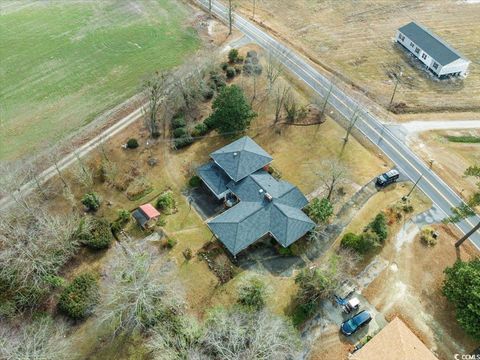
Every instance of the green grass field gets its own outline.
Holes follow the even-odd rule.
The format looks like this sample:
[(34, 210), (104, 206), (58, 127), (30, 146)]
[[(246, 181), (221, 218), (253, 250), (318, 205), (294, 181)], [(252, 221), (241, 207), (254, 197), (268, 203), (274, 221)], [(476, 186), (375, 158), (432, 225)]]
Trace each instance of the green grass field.
[(120, 103), (137, 92), (142, 79), (154, 71), (171, 68), (181, 63), (186, 56), (198, 48), (200, 42), (193, 29), (186, 26), (187, 9), (174, 0), (147, 0), (57, 1), (35, 2), (26, 0), (21, 2), (3, 1), (0, 5), (0, 160), (14, 159), (23, 157), (81, 127), (105, 111)]

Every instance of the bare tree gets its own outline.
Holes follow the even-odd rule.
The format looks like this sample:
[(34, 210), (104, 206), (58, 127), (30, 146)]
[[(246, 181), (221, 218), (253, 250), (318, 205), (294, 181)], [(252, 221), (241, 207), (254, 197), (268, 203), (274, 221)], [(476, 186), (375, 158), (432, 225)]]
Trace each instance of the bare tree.
[(143, 92), (148, 101), (145, 109), (144, 107), (144, 117), (146, 126), (150, 133), (151, 137), (156, 138), (160, 136), (160, 128), (158, 124), (158, 113), (164, 90), (165, 90), (168, 82), (169, 74), (165, 72), (156, 72), (152, 77), (144, 82), (143, 87)]
[(153, 328), (149, 332), (149, 337), (146, 345), (155, 359), (163, 360), (194, 359), (193, 355), (198, 353), (198, 341), (202, 334), (202, 329), (200, 324), (193, 317), (182, 314), (177, 314), (172, 317), (166, 317)]
[(281, 114), (285, 104), (286, 99), (288, 99), (289, 95), (290, 88), (286, 86), (281, 86), (283, 87), (277, 87), (276, 93), (275, 96), (275, 112), (274, 110), (275, 114), (274, 124), (278, 124), (280, 120)]
[(43, 359), (62, 360), (70, 357), (65, 339), (66, 332), (64, 324), (54, 323), (50, 318), (42, 318), (30, 324), (26, 324), (23, 322), (20, 328), (7, 326), (0, 328), (0, 358), (7, 360), (15, 360), (19, 359), (26, 360), (39, 360)]
[(347, 171), (343, 164), (338, 160), (326, 160), (322, 162), (322, 167), (323, 171), (320, 173), (320, 177), (326, 188), (328, 192), (327, 198), (330, 202), (332, 199), (332, 195), (339, 185), (343, 183), (346, 179)]
[(8, 213), (1, 214), (0, 223), (0, 246), (2, 250), (0, 254), (0, 282), (7, 285), (10, 289), (15, 291), (18, 306), (33, 306), (42, 296), (44, 291), (48, 289), (48, 278), (56, 276), (61, 267), (72, 257), (80, 243), (73, 237), (78, 225), (78, 218), (72, 214), (64, 215), (52, 215), (41, 208), (32, 208), (30, 212), (25, 212), (22, 207), (10, 208)]
[(172, 86), (171, 92), (171, 97), (174, 103), (174, 109), (182, 110), (187, 114), (192, 114), (202, 97), (202, 90), (203, 82), (202, 73), (195, 67), (188, 76), (177, 77)]
[(25, 168), (21, 162), (0, 162), (0, 198), (6, 197), (5, 198), (9, 197), (18, 204), (24, 207), (28, 207), (26, 200), (23, 195), (19, 190), (21, 186), (28, 181), (28, 172)]
[(94, 183), (94, 176), (92, 170), (79, 155), (75, 150), (74, 155), (77, 161), (75, 166), (73, 169), (73, 174), (77, 183), (88, 189), (92, 187)]
[(286, 96), (283, 104), (286, 115), (286, 119), (289, 124), (293, 124), (299, 120), (301, 120), (305, 118), (307, 114), (305, 107), (298, 104), (298, 100), (294, 94), (289, 92)]
[(266, 65), (265, 70), (267, 81), (267, 93), (270, 93), (273, 89), (276, 82), (280, 76), (283, 68), (282, 65), (272, 53), (273, 52), (269, 52)]
[(99, 309), (100, 322), (111, 329), (113, 338), (123, 333), (129, 335), (137, 331), (143, 331), (156, 325), (159, 321), (162, 315), (178, 313), (184, 306), (180, 295), (181, 291), (176, 285), (172, 275), (173, 264), (165, 259), (155, 259), (149, 254), (133, 247), (122, 243), (124, 251), (120, 255), (115, 257), (111, 272), (112, 277), (105, 300)]
[(242, 311), (238, 309), (224, 310), (219, 309), (211, 313), (206, 323), (206, 331), (200, 342), (200, 352), (211, 359), (233, 360), (246, 359), (284, 360), (297, 358), (300, 343), (295, 329), (283, 319), (266, 311), (254, 312)]

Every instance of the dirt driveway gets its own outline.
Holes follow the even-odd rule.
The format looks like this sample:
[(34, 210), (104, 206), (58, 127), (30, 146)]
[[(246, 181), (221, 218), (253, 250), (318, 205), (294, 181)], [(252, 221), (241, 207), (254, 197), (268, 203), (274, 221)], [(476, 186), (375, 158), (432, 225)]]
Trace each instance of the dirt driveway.
[(395, 316), (402, 318), (419, 338), (441, 359), (452, 359), (455, 353), (465, 354), (473, 351), (478, 345), (474, 340), (467, 336), (457, 324), (454, 313), (454, 309), (441, 294), (441, 289), (444, 268), (453, 264), (458, 256), (465, 261), (475, 255), (475, 250), (468, 244), (457, 253), (453, 245), (458, 234), (453, 234), (450, 229), (443, 225), (435, 226), (440, 235), (440, 240), (434, 247), (428, 248), (421, 243), (418, 235), (412, 236), (410, 241), (404, 241), (399, 248), (397, 241), (389, 241), (378, 256), (389, 264), (362, 293), (389, 321)]

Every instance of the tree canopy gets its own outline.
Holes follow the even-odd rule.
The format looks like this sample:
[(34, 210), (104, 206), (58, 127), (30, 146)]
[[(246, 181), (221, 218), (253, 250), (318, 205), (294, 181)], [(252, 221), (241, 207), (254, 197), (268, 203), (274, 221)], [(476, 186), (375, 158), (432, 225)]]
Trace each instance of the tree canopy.
[(333, 207), (330, 201), (326, 198), (319, 199), (315, 198), (309, 205), (307, 209), (308, 215), (317, 223), (326, 223), (333, 213)]
[(246, 130), (250, 125), (252, 119), (257, 116), (248, 102), (242, 89), (235, 85), (222, 88), (222, 89), (214, 101), (212, 106), (213, 112), (207, 120), (206, 122), (210, 128), (216, 128), (220, 134), (229, 137), (234, 136)]
[(443, 286), (443, 293), (456, 307), (456, 316), (457, 320), (463, 329), (469, 334), (475, 338), (480, 340), (480, 257), (470, 262), (458, 261), (451, 267), (445, 268), (445, 278)]

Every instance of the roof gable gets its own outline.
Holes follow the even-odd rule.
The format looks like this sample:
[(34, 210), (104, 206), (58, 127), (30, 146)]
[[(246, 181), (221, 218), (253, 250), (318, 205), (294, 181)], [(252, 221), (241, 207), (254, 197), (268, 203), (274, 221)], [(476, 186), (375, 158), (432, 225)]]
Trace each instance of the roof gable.
[(214, 234), (218, 237), (231, 253), (235, 255), (239, 252), (247, 247), (264, 235), (269, 232), (270, 218), (266, 215), (269, 210), (257, 202), (249, 202), (243, 201), (210, 221), (208, 225)]
[(271, 156), (249, 137), (245, 136), (210, 154), (211, 158), (224, 170), (231, 179), (237, 182), (268, 164), (273, 160)]
[(315, 224), (304, 212), (297, 208), (279, 203), (275, 203), (271, 211), (271, 219), (270, 232), (282, 246), (287, 247), (313, 228)]
[(414, 22), (410, 22), (410, 23), (401, 27), (399, 31), (405, 35), (436, 61), (444, 66), (462, 57), (459, 53), (435, 34), (426, 28)]
[(223, 170), (217, 165), (213, 161), (203, 165), (196, 170), (198, 175), (217, 197), (217, 198), (221, 196), (224, 192), (228, 190), (227, 185), (231, 180)]

